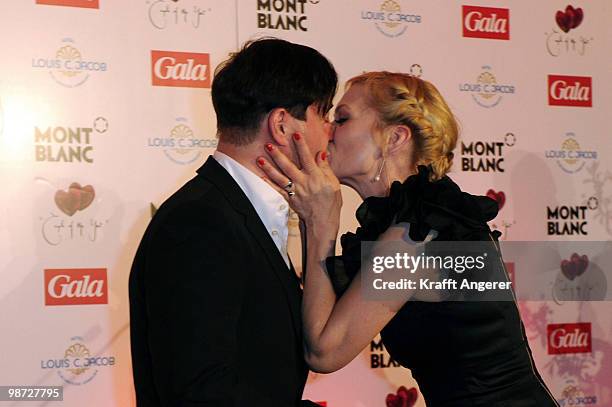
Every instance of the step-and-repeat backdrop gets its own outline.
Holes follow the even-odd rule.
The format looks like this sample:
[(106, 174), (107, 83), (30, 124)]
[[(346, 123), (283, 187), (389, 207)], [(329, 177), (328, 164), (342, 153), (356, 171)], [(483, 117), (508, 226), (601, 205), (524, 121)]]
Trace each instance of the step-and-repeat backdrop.
[[(127, 280), (134, 252), (154, 209), (190, 177), (216, 147), (215, 118), (209, 91), (215, 67), (250, 38), (271, 35), (316, 47), (334, 63), (342, 81), (366, 70), (407, 71), (437, 84), (461, 122), (462, 137), (456, 151), (452, 177), (468, 192), (492, 196), (502, 209), (490, 226), (501, 231), (503, 240), (610, 240), (612, 236), (612, 127), (609, 122), (612, 111), (612, 4), (607, 0), (546, 1), (504, 0), (1, 0), (0, 13), (0, 385), (64, 385), (64, 406), (132, 406), (133, 400), (130, 359)], [(610, 302), (534, 301), (519, 304), (538, 368), (562, 406), (612, 406), (612, 317)], [(350, 365), (333, 375), (311, 375), (304, 396), (330, 407), (425, 406), (411, 373), (390, 359), (378, 337)], [(571, 289), (579, 289), (590, 263), (578, 254), (561, 254), (558, 272)], [(354, 212), (359, 198), (346, 189), (342, 231), (355, 228)]]

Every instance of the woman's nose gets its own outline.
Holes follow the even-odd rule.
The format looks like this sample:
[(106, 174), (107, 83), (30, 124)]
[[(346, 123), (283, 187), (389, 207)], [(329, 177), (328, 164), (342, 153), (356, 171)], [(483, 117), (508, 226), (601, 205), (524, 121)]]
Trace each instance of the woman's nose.
[(329, 122), (328, 121), (325, 125), (326, 127), (326, 131), (328, 136), (328, 140), (331, 141), (333, 141), (335, 132), (335, 126), (333, 123)]

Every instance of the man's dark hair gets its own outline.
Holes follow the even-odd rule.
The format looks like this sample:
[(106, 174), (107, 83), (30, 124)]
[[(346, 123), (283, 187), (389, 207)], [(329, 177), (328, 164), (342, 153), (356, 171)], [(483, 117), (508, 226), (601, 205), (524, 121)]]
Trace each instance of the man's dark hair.
[(238, 145), (251, 143), (264, 115), (276, 108), (286, 108), (296, 119), (305, 120), (306, 108), (314, 104), (322, 117), (330, 110), (337, 87), (337, 75), (331, 63), (315, 49), (275, 38), (265, 38), (246, 43), (240, 51), (217, 67), (212, 86), (212, 99), (217, 118), (217, 127), (221, 140)]

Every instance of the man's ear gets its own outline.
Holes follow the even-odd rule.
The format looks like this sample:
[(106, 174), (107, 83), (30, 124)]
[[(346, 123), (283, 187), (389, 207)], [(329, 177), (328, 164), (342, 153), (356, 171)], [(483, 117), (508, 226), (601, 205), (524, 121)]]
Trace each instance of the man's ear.
[(278, 145), (285, 146), (289, 145), (290, 141), (290, 120), (291, 116), (285, 108), (275, 108), (269, 113), (267, 121), (268, 121), (268, 130), (271, 137)]
[(393, 153), (412, 141), (412, 131), (408, 126), (404, 125), (395, 125), (390, 128), (388, 133), (387, 148), (386, 150), (389, 155)]

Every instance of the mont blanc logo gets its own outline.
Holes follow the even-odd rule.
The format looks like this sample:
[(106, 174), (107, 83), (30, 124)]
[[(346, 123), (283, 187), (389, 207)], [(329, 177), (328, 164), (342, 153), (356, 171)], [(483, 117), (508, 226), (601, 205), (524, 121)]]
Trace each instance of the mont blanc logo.
[(371, 341), (370, 346), (370, 367), (373, 369), (398, 368), (402, 366), (397, 361), (393, 360), (386, 350), (383, 343), (381, 338), (378, 337)]
[(262, 29), (305, 32), (309, 30), (308, 23), (308, 9), (313, 5), (317, 5), (321, 0), (257, 0), (257, 28)]
[(181, 52), (152, 50), (151, 54), (152, 86), (190, 87), (195, 88), (210, 88), (211, 83), (210, 62), (210, 57), (208, 53), (201, 53)]
[(461, 141), (461, 167), (463, 172), (505, 172), (505, 155), (508, 149), (516, 144), (516, 138), (515, 133), (507, 132), (502, 140), (498, 141), (479, 140), (475, 141)]
[(94, 153), (95, 141), (109, 130), (109, 122), (105, 117), (99, 116), (93, 119), (88, 125), (82, 126), (68, 125), (35, 126), (34, 131), (34, 153), (35, 161), (42, 162), (79, 163), (92, 164), (95, 158)]
[(585, 205), (565, 205), (547, 206), (547, 234), (550, 236), (586, 236), (589, 234), (588, 229), (588, 214), (590, 210), (596, 210), (598, 206), (598, 201), (595, 197), (591, 197)]
[(462, 5), (463, 25), (463, 37), (479, 38), (505, 40), (510, 40), (510, 14), (509, 9), (501, 8), (470, 6)]

